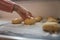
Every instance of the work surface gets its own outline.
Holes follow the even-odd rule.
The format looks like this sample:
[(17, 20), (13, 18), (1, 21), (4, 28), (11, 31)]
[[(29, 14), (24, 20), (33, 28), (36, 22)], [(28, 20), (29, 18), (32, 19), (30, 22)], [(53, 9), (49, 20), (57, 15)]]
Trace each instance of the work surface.
[[(26, 38), (37, 39), (51, 39), (56, 40), (60, 39), (60, 34), (52, 34), (52, 35), (43, 31), (42, 26), (43, 28), (43, 22), (40, 22), (33, 25), (29, 25), (19, 24), (11, 24), (11, 23), (7, 21), (2, 21), (4, 22), (0, 21), (2, 22), (0, 25), (0, 32), (1, 30), (0, 34), (3, 35), (11, 36), (18, 37)], [(3, 25), (3, 23), (4, 23), (4, 24)]]

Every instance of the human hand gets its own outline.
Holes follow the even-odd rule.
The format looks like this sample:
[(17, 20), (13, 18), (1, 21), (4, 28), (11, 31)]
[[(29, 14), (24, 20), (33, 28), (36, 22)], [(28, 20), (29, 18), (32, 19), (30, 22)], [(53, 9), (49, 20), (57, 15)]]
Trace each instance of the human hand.
[(23, 19), (24, 20), (27, 18), (33, 17), (31, 13), (23, 8), (17, 5), (16, 6), (15, 4), (14, 9)]

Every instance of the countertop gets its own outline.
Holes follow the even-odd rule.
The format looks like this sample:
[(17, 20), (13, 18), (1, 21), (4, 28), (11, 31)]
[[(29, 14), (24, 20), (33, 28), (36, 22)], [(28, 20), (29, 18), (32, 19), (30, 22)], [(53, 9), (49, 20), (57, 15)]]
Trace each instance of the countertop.
[[(30, 39), (32, 38), (28, 39), (30, 38), (25, 38), (13, 36), (3, 35), (0, 34), (0, 38), (5, 38), (17, 40), (44, 40), (42, 39)], [(0, 23), (0, 25), (6, 24), (7, 23), (11, 21), (6, 20), (2, 20), (1, 18)], [(2, 26), (0, 26), (0, 31), (1, 29), (2, 28), (4, 27)]]

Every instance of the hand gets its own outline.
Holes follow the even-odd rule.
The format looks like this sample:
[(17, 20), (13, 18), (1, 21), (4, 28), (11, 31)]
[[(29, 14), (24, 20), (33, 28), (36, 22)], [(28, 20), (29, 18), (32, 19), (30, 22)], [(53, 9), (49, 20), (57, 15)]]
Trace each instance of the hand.
[(24, 20), (27, 18), (33, 17), (31, 13), (28, 11), (27, 11), (21, 7), (17, 5), (16, 6), (15, 4), (14, 9)]

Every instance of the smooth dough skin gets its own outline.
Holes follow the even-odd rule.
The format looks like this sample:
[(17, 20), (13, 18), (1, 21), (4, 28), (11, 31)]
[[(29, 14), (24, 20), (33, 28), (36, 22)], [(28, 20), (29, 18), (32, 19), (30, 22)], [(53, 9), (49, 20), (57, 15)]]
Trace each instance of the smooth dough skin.
[(57, 19), (53, 17), (48, 17), (47, 20), (49, 22), (57, 22)]
[(38, 17), (35, 17), (36, 22), (40, 22), (42, 19), (42, 17), (40, 16), (36, 16)]
[(13, 20), (12, 19), (12, 24), (20, 24), (22, 21), (22, 19), (17, 18)]
[(30, 19), (28, 18), (24, 20), (24, 24), (29, 25), (35, 24), (36, 21), (34, 19)]
[(51, 22), (47, 22), (43, 25), (43, 29), (45, 32), (54, 33), (58, 33), (59, 32), (59, 28), (57, 23), (55, 22), (53, 22), (49, 23)]

